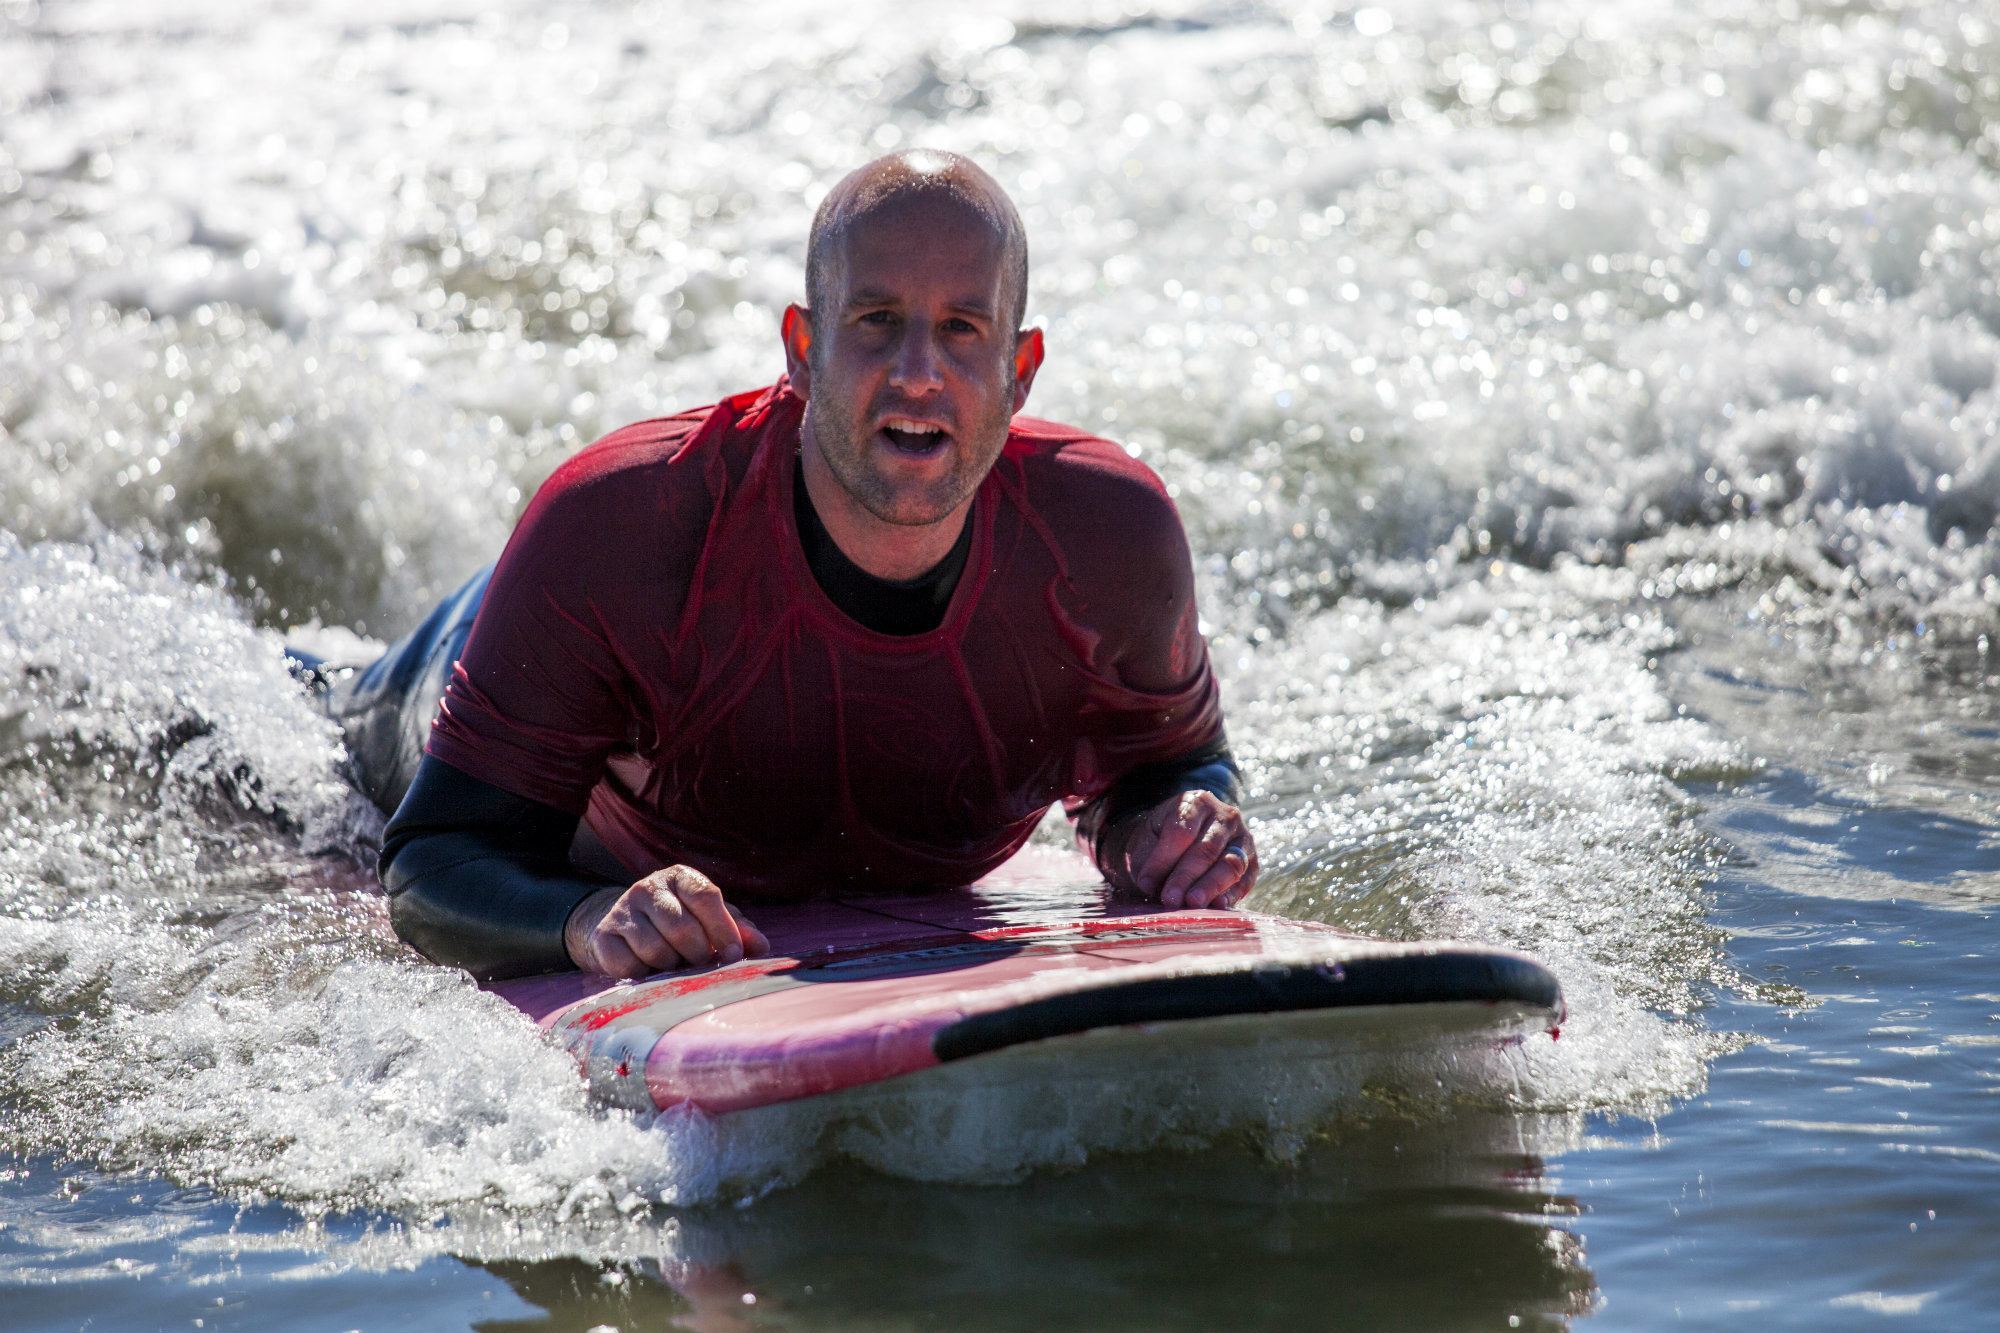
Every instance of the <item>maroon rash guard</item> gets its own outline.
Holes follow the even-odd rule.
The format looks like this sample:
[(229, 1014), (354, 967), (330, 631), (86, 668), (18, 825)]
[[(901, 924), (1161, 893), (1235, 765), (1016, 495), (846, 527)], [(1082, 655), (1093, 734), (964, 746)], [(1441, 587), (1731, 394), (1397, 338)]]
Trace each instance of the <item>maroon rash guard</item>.
[(1188, 544), (1159, 478), (1113, 443), (1052, 423), (1016, 417), (1000, 459), (975, 494), (971, 553), (939, 627), (903, 637), (870, 631), (833, 606), (811, 575), (796, 527), (792, 490), (804, 403), (782, 382), (702, 410), (627, 426), (575, 455), (535, 495), (499, 562), (427, 743), (429, 754), (492, 785), (582, 818), (634, 878), (677, 862), (703, 871), (733, 898), (795, 901), (827, 893), (965, 886), (1020, 848), (1054, 800), (1079, 808), (1135, 766), (1178, 759), (1222, 742), (1219, 696), (1196, 615)]

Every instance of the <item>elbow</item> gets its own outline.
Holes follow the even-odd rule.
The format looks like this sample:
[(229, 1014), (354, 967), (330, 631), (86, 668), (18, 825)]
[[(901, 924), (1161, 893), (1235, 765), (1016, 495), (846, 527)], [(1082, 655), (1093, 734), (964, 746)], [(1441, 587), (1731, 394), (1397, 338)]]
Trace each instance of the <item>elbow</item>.
[(463, 969), (482, 982), (573, 967), (562, 945), (562, 929), (575, 903), (598, 887), (575, 874), (566, 853), (577, 823), (576, 816), (512, 795), (426, 756), (404, 801), (387, 825), (377, 871), (388, 898), (391, 926), (399, 937), (432, 962)]
[(481, 983), (574, 968), (563, 946), (563, 927), (576, 904), (601, 886), (577, 877), (563, 865), (497, 854), (474, 835), (432, 833), (386, 850), (378, 871), (388, 896), (390, 921), (396, 935), (430, 961), (464, 970)]
[(428, 961), (465, 972), (480, 984), (573, 968), (566, 955), (554, 952), (546, 941), (536, 938), (522, 939), (464, 920), (462, 914), (451, 911), (449, 903), (439, 903), (421, 885), (390, 895), (390, 921), (397, 936)]
[(447, 965), (461, 965), (441, 944), (418, 895), (403, 889), (388, 888), (388, 900), (390, 924), (397, 937), (431, 962)]
[(391, 928), (399, 938), (431, 962), (464, 970), (483, 983), (500, 975), (477, 947), (478, 931), (468, 928), (464, 911), (454, 909), (454, 860), (444, 847), (426, 845), (433, 840), (415, 838), (386, 844), (377, 871), (387, 895)]
[(388, 902), (390, 924), (396, 936), (430, 961), (447, 965), (461, 965), (438, 935), (434, 911), (426, 901), (410, 862), (419, 858), (402, 856), (410, 847), (412, 839), (396, 837), (393, 826), (378, 861), (377, 872)]

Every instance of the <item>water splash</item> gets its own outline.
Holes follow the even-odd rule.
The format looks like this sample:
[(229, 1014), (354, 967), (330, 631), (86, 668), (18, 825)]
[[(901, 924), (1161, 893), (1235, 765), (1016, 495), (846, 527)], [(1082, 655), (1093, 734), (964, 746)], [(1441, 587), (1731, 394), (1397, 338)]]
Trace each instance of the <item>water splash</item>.
[(1658, 1105), (1699, 1090), (1719, 1040), (1698, 1018), (1711, 990), (1742, 985), (1721, 962), (1721, 934), (1706, 924), (1703, 885), (1721, 850), (1695, 830), (1680, 782), (1747, 776), (1753, 766), (1732, 746), (1669, 703), (1650, 665), (1675, 639), (1657, 616), (1633, 609), (1631, 577), (1571, 564), (1546, 574), (1516, 568), (1397, 610), (1359, 601), (1294, 626), (1283, 642), (1234, 659), (1233, 690), (1252, 701), (1233, 712), (1267, 803), (1262, 849), (1272, 886), (1253, 905), (1398, 937), (1446, 935), (1506, 944), (1540, 955), (1561, 977), (1572, 1011), (1559, 1043), (1529, 1045), (1525, 1103), (1547, 1107)]

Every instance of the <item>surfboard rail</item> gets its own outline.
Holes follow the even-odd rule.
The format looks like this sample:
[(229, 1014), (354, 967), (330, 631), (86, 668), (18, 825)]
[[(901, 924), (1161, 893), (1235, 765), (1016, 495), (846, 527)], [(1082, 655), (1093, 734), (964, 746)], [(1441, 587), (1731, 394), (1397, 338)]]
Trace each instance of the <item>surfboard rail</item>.
[(1364, 956), (1344, 961), (1280, 962), (1224, 971), (1124, 978), (965, 1017), (937, 1031), (932, 1044), (940, 1061), (967, 1058), (1009, 1046), (1101, 1028), (1233, 1016), (1341, 1008), (1454, 1003), (1511, 1004), (1555, 1013), (1561, 1006), (1560, 986), (1546, 968), (1526, 956), (1461, 946), (1440, 946), (1419, 952)]
[[(1151, 906), (1109, 904), (1100, 916), (1023, 920), (969, 894), (920, 898), (838, 900), (758, 915), (774, 946), (770, 957), (626, 982), (572, 973), (493, 986), (575, 1055), (598, 1096), (639, 1110), (690, 1104), (716, 1114), (840, 1092), (1009, 1051), (1111, 1031), (1168, 1034), (1231, 1019), (1229, 1031), (1253, 1034), (1261, 1024), (1331, 1042), (1365, 1027), (1361, 1015), (1403, 1012), (1392, 1026), (1406, 1037), (1430, 1027), (1440, 1039), (1510, 1040), (1563, 1021), (1561, 986), (1540, 962), (1514, 951), (1472, 944), (1370, 940), (1322, 925), (1239, 911), (1163, 911)], [(1312, 1023), (1280, 1023), (1281, 1015), (1324, 1015)]]

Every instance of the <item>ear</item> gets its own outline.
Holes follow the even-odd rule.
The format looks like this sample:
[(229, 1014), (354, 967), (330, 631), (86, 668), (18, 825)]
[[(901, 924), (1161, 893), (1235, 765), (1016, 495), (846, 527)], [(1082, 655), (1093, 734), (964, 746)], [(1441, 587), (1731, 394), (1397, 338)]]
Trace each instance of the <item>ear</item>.
[(1045, 348), (1042, 331), (1037, 327), (1017, 333), (1013, 358), (1014, 378), (1013, 411), (1018, 413), (1025, 404), (1034, 378), (1043, 361)]
[(785, 352), (787, 373), (793, 392), (802, 399), (810, 399), (811, 371), (809, 354), (813, 337), (809, 312), (799, 304), (791, 304), (785, 309), (781, 322), (781, 334)]

